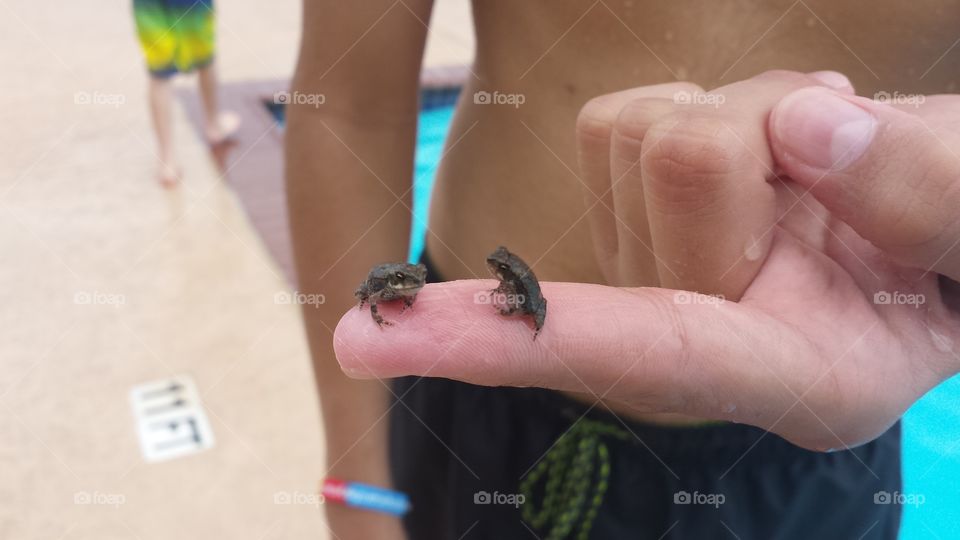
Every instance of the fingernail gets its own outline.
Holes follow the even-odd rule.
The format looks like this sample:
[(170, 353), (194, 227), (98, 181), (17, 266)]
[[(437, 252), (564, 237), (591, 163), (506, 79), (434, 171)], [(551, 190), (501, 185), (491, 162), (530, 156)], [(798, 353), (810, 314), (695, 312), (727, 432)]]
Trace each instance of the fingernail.
[(799, 90), (784, 99), (774, 111), (773, 128), (779, 142), (789, 154), (810, 166), (819, 169), (842, 170), (860, 158), (872, 142), (877, 123), (875, 117), (864, 109), (840, 97), (830, 90), (812, 87)]
[(839, 72), (826, 70), (809, 73), (810, 76), (831, 88), (838, 90), (853, 90), (852, 84), (846, 76)]

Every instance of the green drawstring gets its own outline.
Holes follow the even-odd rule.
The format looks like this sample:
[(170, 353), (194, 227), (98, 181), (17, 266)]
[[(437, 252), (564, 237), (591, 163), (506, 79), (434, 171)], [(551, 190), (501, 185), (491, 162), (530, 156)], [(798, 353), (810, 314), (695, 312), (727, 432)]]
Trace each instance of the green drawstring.
[[(576, 539), (586, 540), (608, 487), (610, 468), (609, 450), (602, 438), (606, 436), (628, 441), (629, 433), (617, 427), (582, 417), (565, 432), (519, 486), (527, 502), (523, 508), (523, 518), (536, 529), (543, 530), (550, 525), (546, 540), (562, 540), (570, 536), (579, 520), (580, 529)], [(543, 504), (538, 511), (533, 502), (533, 489), (546, 474)]]

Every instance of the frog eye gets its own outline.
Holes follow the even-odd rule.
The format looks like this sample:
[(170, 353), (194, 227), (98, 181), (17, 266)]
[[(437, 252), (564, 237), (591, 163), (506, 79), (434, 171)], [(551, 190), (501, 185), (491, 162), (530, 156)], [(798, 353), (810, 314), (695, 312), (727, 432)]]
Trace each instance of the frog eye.
[(507, 271), (509, 270), (509, 266), (503, 263), (499, 263), (498, 266), (500, 270)]
[(403, 273), (399, 272), (396, 272), (395, 275), (396, 278), (401, 280), (405, 277)]

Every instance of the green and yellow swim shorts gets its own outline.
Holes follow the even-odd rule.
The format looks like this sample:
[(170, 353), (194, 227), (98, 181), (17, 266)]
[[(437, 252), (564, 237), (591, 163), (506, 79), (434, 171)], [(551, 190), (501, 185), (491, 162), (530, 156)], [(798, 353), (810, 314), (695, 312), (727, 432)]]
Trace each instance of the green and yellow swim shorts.
[(188, 72), (209, 64), (213, 60), (215, 45), (215, 24), (213, 0), (133, 0), (133, 10), (139, 39), (146, 61), (148, 69), (152, 76), (164, 78), (179, 72)]

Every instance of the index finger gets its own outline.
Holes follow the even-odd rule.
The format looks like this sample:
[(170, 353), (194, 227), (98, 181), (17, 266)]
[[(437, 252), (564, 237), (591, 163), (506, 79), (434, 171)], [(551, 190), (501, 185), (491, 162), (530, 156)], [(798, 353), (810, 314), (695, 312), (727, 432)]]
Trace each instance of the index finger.
[[(428, 285), (419, 293), (416, 305), (401, 315), (397, 306), (384, 305), (383, 315), (395, 325), (381, 329), (370, 318), (369, 313), (354, 308), (344, 315), (335, 331), (334, 346), (338, 360), (346, 374), (360, 378), (383, 378), (411, 375), (448, 378), (481, 385), (526, 387), (533, 386), (584, 393), (625, 402), (640, 410), (689, 414), (704, 418), (734, 420), (761, 426), (789, 429), (797, 419), (786, 415), (797, 393), (807, 389), (816, 378), (817, 363), (796, 360), (809, 352), (791, 346), (802, 342), (785, 329), (735, 303), (688, 302), (679, 306), (674, 295), (695, 293), (648, 288), (626, 289), (588, 284), (545, 282), (540, 284), (551, 305), (547, 323), (535, 342), (531, 324), (521, 318), (499, 316), (490, 305), (475, 302), (474, 293), (491, 289), (494, 280), (467, 280)], [(757, 356), (770, 362), (771, 370), (757, 366)], [(797, 385), (795, 390), (778, 381), (782, 379)]]

